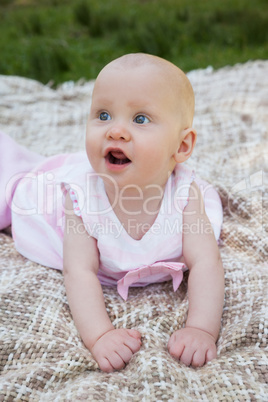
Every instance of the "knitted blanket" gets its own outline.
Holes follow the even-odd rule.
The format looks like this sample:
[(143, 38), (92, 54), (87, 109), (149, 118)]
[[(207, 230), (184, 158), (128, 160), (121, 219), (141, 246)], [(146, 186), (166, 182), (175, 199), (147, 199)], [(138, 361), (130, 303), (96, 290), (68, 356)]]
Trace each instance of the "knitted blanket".
[[(185, 366), (171, 357), (167, 350), (167, 342), (173, 331), (183, 326), (186, 320), (188, 307), (186, 275), (178, 291), (174, 293), (170, 282), (130, 290), (127, 303), (121, 299), (115, 288), (103, 287), (107, 310), (115, 327), (136, 328), (142, 333), (142, 346), (124, 370), (108, 374), (100, 371), (90, 353), (82, 343), (71, 316), (63, 283), (62, 273), (27, 260), (15, 250), (12, 238), (0, 232), (0, 272), (1, 276), (0, 303), (0, 401), (7, 401), (249, 401), (268, 401), (267, 374), (267, 310), (268, 194), (267, 171), (268, 167), (267, 92), (268, 61), (257, 61), (213, 71), (212, 67), (188, 73), (196, 94), (196, 114), (194, 125), (198, 133), (198, 141), (192, 156), (187, 164), (194, 169), (199, 176), (212, 183), (218, 190), (223, 203), (224, 217), (220, 248), (225, 271), (225, 298), (220, 335), (217, 343), (218, 357), (203, 367), (196, 369)], [(29, 79), (0, 75), (0, 129), (31, 149), (46, 155), (82, 150), (86, 123), (94, 81), (67, 82), (55, 90)]]

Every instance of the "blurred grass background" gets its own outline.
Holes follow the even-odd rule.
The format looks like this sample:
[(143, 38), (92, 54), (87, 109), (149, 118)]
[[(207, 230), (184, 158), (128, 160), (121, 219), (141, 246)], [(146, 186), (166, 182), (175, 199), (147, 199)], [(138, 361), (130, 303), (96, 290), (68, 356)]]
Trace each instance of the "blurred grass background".
[(187, 71), (211, 65), (215, 68), (256, 59), (267, 59), (268, 53), (268, 5), (267, 0), (114, 0), (107, 1), (93, 0), (0, 0), (0, 74), (26, 76), (47, 83), (52, 81), (54, 86), (67, 80), (94, 79), (102, 67), (114, 58), (129, 52), (147, 52), (166, 58)]

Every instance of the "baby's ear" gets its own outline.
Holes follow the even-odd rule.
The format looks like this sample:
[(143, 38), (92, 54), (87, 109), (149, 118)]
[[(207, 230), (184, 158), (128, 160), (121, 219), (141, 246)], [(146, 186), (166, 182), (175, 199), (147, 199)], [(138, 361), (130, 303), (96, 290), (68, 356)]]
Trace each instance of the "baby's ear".
[(192, 128), (187, 128), (180, 133), (180, 142), (179, 147), (174, 156), (175, 160), (177, 163), (181, 163), (185, 161), (189, 158), (193, 151), (196, 141), (197, 132)]

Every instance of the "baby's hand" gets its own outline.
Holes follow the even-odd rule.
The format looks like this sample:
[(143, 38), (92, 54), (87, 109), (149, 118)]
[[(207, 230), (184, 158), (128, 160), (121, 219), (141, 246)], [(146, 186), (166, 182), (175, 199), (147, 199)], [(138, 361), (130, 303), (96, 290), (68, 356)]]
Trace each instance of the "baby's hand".
[(215, 341), (214, 337), (208, 333), (200, 329), (192, 328), (188, 327), (175, 331), (172, 335), (168, 343), (168, 348), (170, 355), (179, 360), (187, 366), (191, 365), (194, 367), (200, 367), (217, 356)]
[(139, 350), (141, 346), (141, 334), (137, 330), (131, 329), (112, 329), (104, 334), (99, 338), (91, 349), (91, 351), (101, 370), (107, 372), (111, 372), (115, 370), (119, 370), (125, 367), (125, 366), (130, 360), (133, 354)]

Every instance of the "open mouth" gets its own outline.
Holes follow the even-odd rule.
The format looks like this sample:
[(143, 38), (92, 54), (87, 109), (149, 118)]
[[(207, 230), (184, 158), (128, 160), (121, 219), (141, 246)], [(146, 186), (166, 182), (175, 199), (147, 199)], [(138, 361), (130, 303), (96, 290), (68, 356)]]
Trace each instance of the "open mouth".
[(119, 150), (111, 150), (113, 151), (109, 151), (106, 157), (106, 159), (110, 164), (117, 165), (123, 165), (127, 164), (131, 162), (129, 158), (127, 158), (123, 151)]

